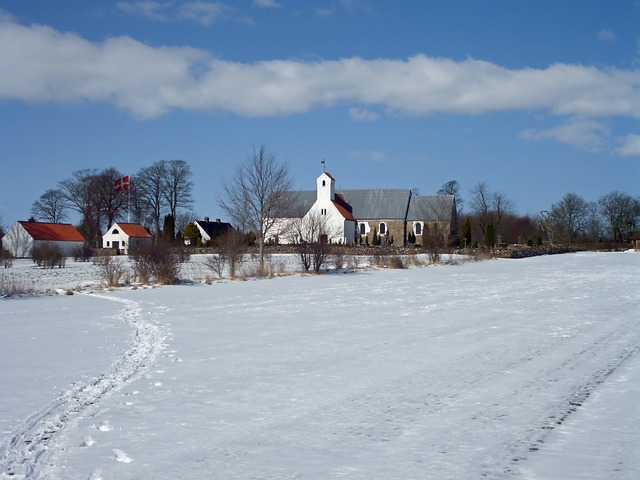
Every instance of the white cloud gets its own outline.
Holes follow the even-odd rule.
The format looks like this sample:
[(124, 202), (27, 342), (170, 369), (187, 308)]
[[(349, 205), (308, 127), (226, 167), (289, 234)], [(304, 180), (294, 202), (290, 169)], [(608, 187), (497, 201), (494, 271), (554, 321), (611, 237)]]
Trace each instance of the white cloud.
[(616, 41), (617, 37), (616, 33), (612, 30), (608, 29), (601, 29), (597, 34), (598, 39), (602, 41), (609, 42)]
[[(253, 63), (239, 63), (215, 59), (208, 51), (189, 48), (152, 47), (129, 37), (111, 38), (101, 43), (91, 42), (75, 34), (65, 33), (40, 25), (24, 26), (5, 19), (0, 27), (0, 98), (33, 102), (70, 102), (87, 101), (110, 102), (143, 118), (155, 117), (171, 109), (216, 111), (222, 110), (245, 116), (268, 116), (304, 113), (313, 109), (347, 105), (354, 106), (350, 115), (368, 117), (376, 108), (407, 115), (425, 115), (441, 112), (455, 114), (480, 114), (488, 112), (519, 110), (539, 110), (561, 116), (588, 118), (615, 116), (640, 117), (640, 70), (602, 69), (577, 65), (557, 64), (544, 69), (509, 69), (487, 62), (471, 59), (459, 62), (419, 55), (406, 59), (373, 59), (350, 58), (323, 61), (271, 60)], [(219, 13), (214, 3), (190, 2), (191, 13), (201, 7), (212, 22)]]
[(601, 122), (591, 119), (577, 118), (570, 119), (567, 123), (552, 128), (540, 130), (527, 130), (521, 133), (521, 137), (526, 139), (539, 141), (550, 139), (582, 149), (596, 152), (604, 149), (607, 145), (610, 134), (609, 128)]
[(162, 3), (150, 0), (142, 0), (144, 1), (128, 2), (119, 2), (115, 5), (118, 9), (128, 14), (140, 15), (149, 19), (159, 21), (167, 20), (166, 10), (170, 7), (170, 3)]
[(362, 108), (353, 107), (349, 109), (349, 113), (352, 119), (358, 121), (374, 121), (379, 119), (380, 115), (370, 110)]
[(196, 1), (187, 3), (181, 4), (178, 11), (177, 18), (181, 20), (190, 20), (205, 26), (211, 25), (217, 20), (232, 12), (232, 9), (224, 4), (215, 2), (210, 2)]
[(617, 153), (622, 156), (640, 156), (640, 135), (630, 134), (625, 137), (625, 138), (620, 146), (616, 150)]
[(280, 8), (281, 6), (282, 5), (275, 0), (254, 0), (254, 5), (260, 8)]

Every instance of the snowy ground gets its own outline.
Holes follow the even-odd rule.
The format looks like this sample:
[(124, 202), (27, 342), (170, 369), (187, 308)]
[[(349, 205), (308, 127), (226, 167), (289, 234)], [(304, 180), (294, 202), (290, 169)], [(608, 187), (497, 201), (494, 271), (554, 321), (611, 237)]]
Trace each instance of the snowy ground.
[[(0, 299), (0, 478), (61, 479), (408, 479), (640, 479), (640, 253), (571, 254), (518, 260), (499, 260), (448, 266), (281, 278), (108, 291), (87, 287), (77, 294)], [(47, 288), (71, 288), (96, 282), (68, 264), (74, 279), (40, 280)]]

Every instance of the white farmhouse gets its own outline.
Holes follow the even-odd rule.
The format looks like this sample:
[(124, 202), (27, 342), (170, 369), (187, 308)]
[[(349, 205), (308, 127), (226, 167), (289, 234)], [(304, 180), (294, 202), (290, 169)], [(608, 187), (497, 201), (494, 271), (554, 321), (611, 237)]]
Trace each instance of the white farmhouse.
[(67, 224), (19, 221), (13, 225), (2, 239), (2, 247), (9, 252), (16, 258), (32, 257), (33, 249), (43, 245), (52, 245), (58, 247), (65, 256), (72, 256), (76, 249), (83, 247), (85, 240), (73, 225)]
[(113, 249), (122, 254), (128, 254), (130, 249), (140, 247), (151, 246), (153, 242), (153, 237), (142, 225), (130, 223), (114, 223), (103, 237), (103, 247)]

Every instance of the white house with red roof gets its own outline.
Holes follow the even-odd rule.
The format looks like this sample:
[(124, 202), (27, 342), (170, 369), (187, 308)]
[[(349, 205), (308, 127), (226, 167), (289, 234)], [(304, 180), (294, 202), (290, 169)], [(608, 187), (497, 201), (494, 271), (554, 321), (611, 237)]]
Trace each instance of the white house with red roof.
[(58, 247), (65, 256), (72, 256), (76, 249), (83, 247), (85, 239), (72, 224), (19, 221), (13, 225), (2, 239), (2, 247), (9, 252), (16, 258), (21, 258), (32, 257), (33, 249), (43, 245), (52, 245)]
[(103, 248), (113, 249), (122, 254), (128, 254), (130, 249), (135, 248), (151, 246), (153, 242), (153, 237), (142, 225), (131, 223), (122, 223), (118, 222), (113, 224), (103, 236)]

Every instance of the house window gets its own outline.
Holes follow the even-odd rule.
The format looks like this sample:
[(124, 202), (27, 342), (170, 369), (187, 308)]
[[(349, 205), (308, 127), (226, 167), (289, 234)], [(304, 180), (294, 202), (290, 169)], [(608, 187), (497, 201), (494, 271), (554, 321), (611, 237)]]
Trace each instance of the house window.
[(379, 231), (380, 235), (384, 235), (388, 232), (386, 232), (387, 228), (385, 223), (383, 222), (380, 223)]
[(112, 234), (113, 234), (115, 235), (120, 233), (118, 229), (114, 229), (112, 232)]
[(365, 235), (366, 233), (366, 227), (365, 223), (360, 223), (360, 233), (361, 235)]
[(107, 241), (106, 244), (107, 247), (110, 247), (110, 241)]
[(422, 235), (422, 224), (418, 222), (416, 223), (415, 224), (415, 234), (418, 235)]
[(321, 209), (321, 215), (326, 215), (327, 213), (327, 209)]

